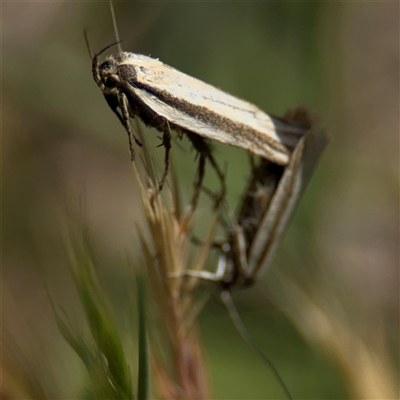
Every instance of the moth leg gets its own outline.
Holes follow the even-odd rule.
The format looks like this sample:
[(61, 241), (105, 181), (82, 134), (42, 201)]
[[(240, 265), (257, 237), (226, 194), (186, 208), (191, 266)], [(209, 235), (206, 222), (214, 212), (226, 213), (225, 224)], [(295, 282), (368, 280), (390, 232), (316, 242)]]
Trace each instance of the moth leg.
[(231, 225), (229, 229), (229, 243), (231, 244), (230, 249), (231, 253), (231, 257), (235, 262), (235, 267), (239, 270), (239, 274), (243, 276), (246, 281), (252, 281), (254, 277), (252, 276), (252, 272), (249, 265), (248, 260), (248, 253), (247, 255), (248, 246), (245, 235), (244, 230), (245, 229), (242, 225), (238, 223), (235, 216), (232, 211), (228, 205), (226, 207), (227, 215), (230, 221)]
[(127, 96), (123, 93), (120, 92), (118, 95), (118, 99), (120, 108), (122, 113), (121, 121), (125, 128), (128, 134), (130, 151), (131, 155), (131, 161), (134, 161), (135, 157), (135, 151), (133, 146), (133, 142), (136, 142), (137, 145), (142, 146), (141, 142), (138, 140), (132, 131), (129, 122), (130, 115), (129, 114), (129, 106)]
[(235, 243), (235, 247), (234, 245), (235, 250), (234, 254), (237, 261), (236, 263), (241, 273), (246, 279), (251, 278), (251, 272), (248, 264), (247, 257), (247, 247), (244, 233), (242, 225), (237, 225), (233, 231), (233, 236)]
[(200, 154), (199, 164), (198, 165), (197, 172), (197, 176), (196, 180), (193, 185), (194, 186), (194, 190), (192, 198), (191, 203), (190, 203), (193, 210), (196, 208), (200, 194), (201, 194), (202, 183), (204, 178), (205, 172), (205, 164), (206, 158), (204, 155)]
[(193, 277), (209, 281), (217, 282), (222, 281), (224, 276), (225, 276), (228, 269), (228, 262), (226, 256), (226, 254), (222, 254), (219, 259), (217, 269), (215, 272), (198, 270), (187, 270), (182, 272), (174, 273), (169, 274), (168, 277), (173, 278), (181, 278), (185, 276)]
[(210, 152), (207, 156), (208, 159), (215, 171), (220, 181), (221, 187), (221, 192), (217, 197), (216, 195), (215, 205), (215, 209), (217, 209), (222, 201), (224, 200), (226, 193), (226, 188), (225, 175), (221, 170), (211, 153)]
[(215, 202), (215, 209), (218, 208), (221, 201), (224, 197), (226, 192), (225, 177), (212, 155), (212, 146), (202, 137), (198, 135), (191, 132), (185, 131), (186, 135), (191, 142), (193, 146), (200, 156), (198, 169), (197, 172), (197, 178), (194, 184), (194, 192), (191, 204), (194, 209), (197, 204), (198, 198), (200, 194), (205, 173), (205, 160), (208, 159), (216, 172), (221, 182), (221, 194), (217, 198)]
[[(224, 246), (226, 243), (221, 238), (220, 240), (216, 240), (212, 241), (211, 245), (211, 249), (217, 249), (221, 251), (223, 251)], [(190, 239), (190, 241), (193, 245), (198, 246), (203, 246), (204, 244), (204, 243), (201, 239), (196, 236), (192, 236)]]
[[(193, 210), (197, 205), (198, 199), (202, 191), (208, 195), (214, 202), (214, 209), (218, 209), (225, 196), (225, 181), (222, 174), (220, 175), (222, 184), (222, 189), (221, 193), (216, 194), (209, 189), (203, 186), (203, 182), (205, 174), (205, 163), (207, 158), (210, 159), (210, 154), (201, 154), (200, 152), (200, 157), (197, 172), (197, 177), (194, 183), (194, 191), (191, 204)], [(213, 167), (220, 172), (218, 165), (214, 161)], [(215, 160), (211, 157), (213, 161)]]
[(221, 191), (220, 193), (216, 193), (207, 187), (203, 186), (202, 185), (201, 190), (209, 197), (210, 197), (213, 202), (214, 206), (214, 210), (217, 210), (221, 204), (224, 200), (224, 195), (221, 195)]
[(157, 147), (159, 147), (163, 146), (165, 149), (164, 170), (163, 175), (160, 181), (158, 189), (161, 191), (167, 177), (169, 169), (169, 158), (171, 146), (172, 136), (169, 124), (167, 120), (165, 120), (163, 131), (162, 143)]

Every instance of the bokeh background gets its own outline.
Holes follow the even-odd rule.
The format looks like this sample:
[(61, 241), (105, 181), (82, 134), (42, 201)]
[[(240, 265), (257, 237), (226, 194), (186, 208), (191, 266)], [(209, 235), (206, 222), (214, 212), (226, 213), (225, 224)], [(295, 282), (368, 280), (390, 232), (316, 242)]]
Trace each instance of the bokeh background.
[[(305, 194), (270, 270), (254, 288), (234, 295), (246, 325), (260, 347), (275, 362), (295, 398), (314, 399), (390, 399), (398, 396), (399, 286), (398, 282), (399, 206), (398, 192), (399, 142), (399, 3), (377, 2), (121, 2), (114, 5), (124, 49), (156, 57), (178, 69), (254, 103), (273, 115), (281, 115), (289, 108), (306, 104), (317, 114), (332, 139)], [(82, 364), (58, 332), (45, 287), (49, 289), (55, 301), (79, 321), (80, 307), (68, 267), (63, 220), (67, 206), (79, 203), (109, 283), (112, 300), (124, 327), (126, 323), (121, 253), (140, 261), (136, 223), (141, 223), (142, 213), (130, 166), (126, 133), (106, 104), (91, 75), (91, 66), (82, 31), (88, 27), (92, 49), (98, 50), (115, 41), (108, 2), (2, 2), (2, 256), (2, 326), (4, 345), (3, 392), (12, 398), (22, 397), (16, 388), (26, 378), (38, 381), (49, 398), (82, 398), (87, 380)], [(210, 301), (201, 316), (202, 334), (215, 398), (228, 399), (281, 398), (282, 393), (264, 366), (239, 339), (222, 307)], [(238, 150), (216, 145), (216, 155), (227, 168), (230, 204), (237, 203), (248, 172), (248, 158)], [(190, 196), (196, 158), (186, 140), (173, 142), (174, 163), (180, 174), (183, 196)], [(200, 207), (203, 229), (211, 211), (204, 198)], [(149, 129), (147, 136), (152, 146), (158, 145), (157, 132)], [(207, 184), (212, 186), (216, 181), (209, 170)]]

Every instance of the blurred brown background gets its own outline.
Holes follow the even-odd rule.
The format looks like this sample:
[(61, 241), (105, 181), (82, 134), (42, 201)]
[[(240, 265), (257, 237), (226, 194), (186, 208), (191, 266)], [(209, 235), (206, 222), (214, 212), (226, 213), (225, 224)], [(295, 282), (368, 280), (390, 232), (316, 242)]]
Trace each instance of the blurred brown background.
[[(320, 117), (332, 140), (296, 213), (273, 267), (255, 288), (235, 296), (244, 319), (259, 346), (276, 362), (296, 398), (396, 398), (398, 379), (399, 289), (398, 282), (399, 206), (398, 202), (399, 98), (399, 3), (370, 3), (271, 3), (123, 2), (115, 5), (123, 49), (156, 57), (178, 69), (254, 103), (273, 115), (281, 115), (290, 107), (306, 104)], [(82, 365), (57, 331), (44, 284), (68, 313), (79, 313), (79, 306), (68, 270), (63, 221), (66, 205), (81, 203), (94, 242), (114, 290), (115, 303), (124, 321), (124, 299), (118, 294), (123, 278), (118, 270), (122, 254), (138, 252), (135, 222), (141, 220), (140, 203), (131, 174), (126, 133), (106, 104), (91, 75), (91, 66), (82, 31), (88, 27), (93, 50), (97, 51), (115, 40), (108, 3), (84, 2), (2, 2), (2, 153), (3, 157), (2, 228), (3, 235), (2, 284), (3, 334), (7, 356), (4, 384), (23, 371), (39, 380), (49, 398), (82, 398), (85, 375)], [(282, 395), (271, 378), (270, 388), (264, 384), (268, 371), (238, 339), (222, 307), (211, 302), (203, 313), (202, 326), (216, 398), (275, 398)], [(227, 161), (229, 194), (232, 202), (237, 201), (246, 175), (247, 158), (237, 150), (216, 146), (222, 164)], [(186, 183), (184, 195), (189, 196), (194, 170), (194, 154), (186, 142), (174, 142), (174, 159)], [(151, 146), (156, 146), (158, 133), (147, 131)], [(210, 171), (210, 185), (216, 180)], [(206, 216), (207, 204), (202, 204)]]

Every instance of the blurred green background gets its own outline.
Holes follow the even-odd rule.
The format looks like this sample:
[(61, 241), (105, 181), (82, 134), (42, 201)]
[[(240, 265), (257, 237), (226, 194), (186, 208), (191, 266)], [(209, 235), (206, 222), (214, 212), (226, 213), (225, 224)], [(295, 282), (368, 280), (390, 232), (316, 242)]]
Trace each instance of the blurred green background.
[[(319, 117), (332, 139), (304, 196), (271, 269), (253, 289), (234, 294), (241, 314), (255, 340), (276, 364), (296, 399), (395, 398), (398, 391), (399, 288), (398, 283), (399, 204), (398, 200), (399, 68), (399, 3), (336, 2), (121, 2), (114, 5), (124, 50), (151, 55), (176, 68), (257, 105), (271, 114), (282, 115), (288, 108), (307, 104)], [(2, 227), (3, 252), (2, 267), (3, 334), (7, 359), (3, 373), (7, 384), (20, 368), (40, 382), (50, 398), (76, 398), (84, 388), (85, 373), (80, 362), (58, 333), (43, 282), (67, 312), (79, 314), (79, 304), (68, 269), (63, 224), (66, 204), (82, 202), (86, 221), (105, 271), (122, 324), (126, 323), (128, 306), (122, 293), (121, 254), (139, 254), (135, 222), (142, 222), (140, 201), (132, 178), (126, 133), (103, 99), (91, 76), (91, 64), (83, 37), (83, 29), (88, 27), (92, 49), (98, 51), (115, 40), (108, 2), (12, 2), (2, 3), (2, 154), (3, 158)], [(202, 332), (216, 399), (282, 398), (282, 393), (262, 363), (242, 343), (221, 306), (210, 301), (201, 317)], [(222, 165), (227, 165), (229, 196), (233, 204), (238, 200), (248, 172), (247, 157), (238, 150), (216, 145), (216, 153)], [(184, 180), (183, 195), (190, 196), (196, 157), (185, 140), (173, 144), (174, 161)], [(149, 129), (150, 146), (157, 146), (159, 133)], [(200, 212), (209, 215), (208, 199), (203, 199)], [(208, 168), (207, 184), (215, 185), (214, 173)], [(163, 149), (154, 150), (162, 157)]]

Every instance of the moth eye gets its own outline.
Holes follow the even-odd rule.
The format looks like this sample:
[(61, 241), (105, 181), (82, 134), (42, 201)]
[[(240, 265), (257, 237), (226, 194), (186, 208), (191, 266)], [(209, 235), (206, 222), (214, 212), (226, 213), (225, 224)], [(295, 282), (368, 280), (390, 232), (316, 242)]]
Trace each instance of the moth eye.
[(110, 70), (112, 67), (112, 63), (109, 61), (104, 61), (99, 67), (99, 69), (103, 71), (108, 70)]

